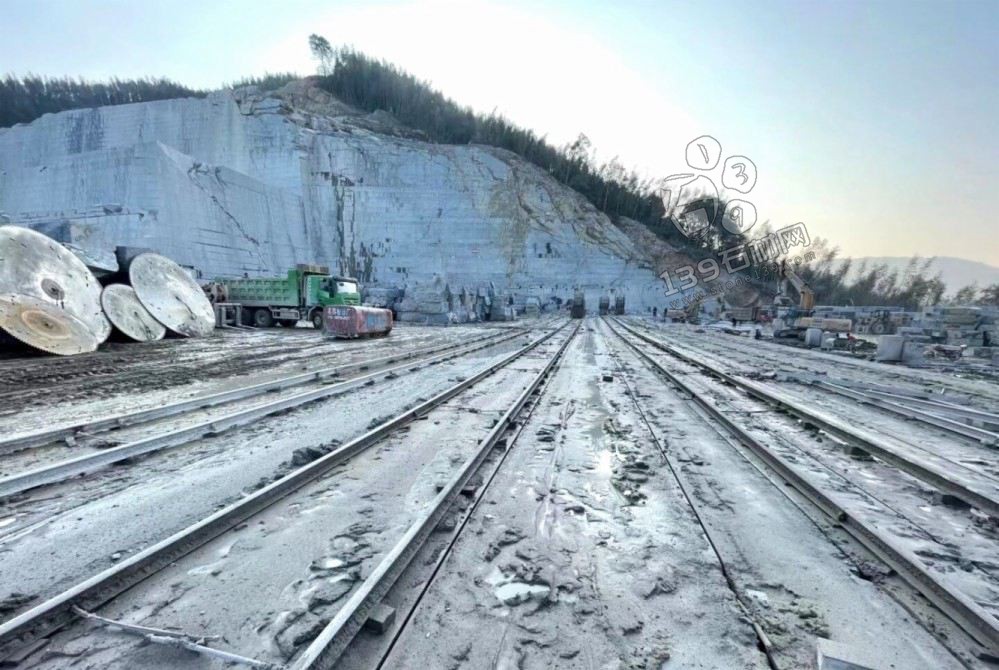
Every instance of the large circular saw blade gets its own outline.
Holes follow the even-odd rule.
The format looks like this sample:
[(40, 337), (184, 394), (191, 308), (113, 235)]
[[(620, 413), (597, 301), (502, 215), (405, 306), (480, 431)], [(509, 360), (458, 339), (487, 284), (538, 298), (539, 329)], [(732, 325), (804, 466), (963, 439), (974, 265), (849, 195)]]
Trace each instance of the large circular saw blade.
[(154, 318), (171, 331), (188, 337), (207, 336), (213, 331), (215, 324), (214, 309), (201, 288), (183, 268), (169, 259), (154, 253), (143, 253), (132, 259), (129, 268), (130, 282), (142, 304)]
[(110, 284), (104, 288), (100, 299), (106, 315), (114, 327), (128, 338), (141, 342), (160, 340), (165, 336), (166, 328), (152, 316), (139, 300), (133, 287), (122, 284)]
[(59, 355), (73, 355), (95, 351), (101, 342), (88, 325), (49, 301), (18, 294), (0, 294), (0, 327), (15, 338), (40, 350)]
[[(109, 336), (111, 327), (103, 312), (100, 302), (101, 286), (85, 264), (70, 251), (47, 236), (26, 228), (15, 226), (0, 226), (0, 295), (5, 296), (8, 314), (12, 313), (11, 305), (23, 297), (26, 313), (44, 311), (50, 319), (68, 322), (57, 318), (59, 309), (91, 331), (92, 338), (99, 344)], [(46, 350), (51, 344), (44, 328), (39, 329), (18, 327), (20, 334), (14, 335), (28, 344)], [(30, 339), (36, 332), (40, 339), (37, 345)], [(75, 325), (69, 328), (72, 333), (79, 330)], [(41, 304), (52, 308), (42, 310)]]

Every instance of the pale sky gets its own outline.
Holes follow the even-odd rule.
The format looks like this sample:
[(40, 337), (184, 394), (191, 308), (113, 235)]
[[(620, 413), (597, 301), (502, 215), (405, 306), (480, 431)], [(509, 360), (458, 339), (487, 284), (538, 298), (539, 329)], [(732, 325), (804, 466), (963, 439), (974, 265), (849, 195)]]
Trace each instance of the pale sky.
[(999, 215), (992, 201), (998, 191), (999, 2), (653, 2), (325, 1), (313, 0), (194, 2), (164, 1), (0, 0), (0, 72), (107, 77), (167, 76), (189, 86), (209, 88), (265, 71), (314, 72), (306, 41), (312, 31), (390, 61), (428, 81), (450, 97), (485, 113), (494, 109), (560, 145), (586, 132), (602, 160), (617, 156), (623, 164), (658, 178), (685, 171), (684, 147), (698, 135), (709, 134), (721, 141), (723, 158), (738, 153), (753, 159), (759, 174), (756, 188), (746, 198), (776, 227), (800, 221), (851, 256), (951, 255), (999, 265)]

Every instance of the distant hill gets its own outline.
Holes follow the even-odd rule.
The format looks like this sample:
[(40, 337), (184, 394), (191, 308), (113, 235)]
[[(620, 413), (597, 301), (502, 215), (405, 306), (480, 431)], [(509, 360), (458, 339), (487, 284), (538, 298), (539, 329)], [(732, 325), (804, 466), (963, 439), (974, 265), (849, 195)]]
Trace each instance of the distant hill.
[[(931, 273), (939, 272), (947, 288), (947, 294), (950, 295), (963, 287), (976, 282), (981, 288), (999, 282), (999, 268), (988, 264), (956, 257), (939, 256), (934, 258), (931, 268)], [(853, 263), (853, 270), (850, 274), (855, 274), (860, 265), (866, 261), (869, 266), (885, 264), (892, 270), (896, 270), (900, 273), (904, 272), (911, 259), (907, 257), (857, 257), (852, 259)]]

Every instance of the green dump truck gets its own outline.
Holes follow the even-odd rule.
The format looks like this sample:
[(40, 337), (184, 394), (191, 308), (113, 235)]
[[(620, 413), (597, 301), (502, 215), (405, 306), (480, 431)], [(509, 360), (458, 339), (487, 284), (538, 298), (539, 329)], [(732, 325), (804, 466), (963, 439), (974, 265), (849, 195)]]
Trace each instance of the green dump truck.
[(277, 323), (292, 328), (299, 320), (308, 320), (319, 330), (323, 325), (323, 309), (327, 306), (361, 304), (357, 279), (329, 275), (329, 267), (306, 264), (299, 264), (282, 278), (259, 278), (221, 279), (217, 282), (224, 287), (225, 301), (242, 305), (242, 317), (245, 324), (263, 328)]

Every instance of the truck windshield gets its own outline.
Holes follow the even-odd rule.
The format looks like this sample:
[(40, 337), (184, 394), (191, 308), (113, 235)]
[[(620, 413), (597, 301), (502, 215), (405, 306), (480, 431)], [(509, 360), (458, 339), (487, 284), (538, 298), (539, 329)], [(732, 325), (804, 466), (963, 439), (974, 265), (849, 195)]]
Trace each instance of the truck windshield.
[(336, 281), (336, 293), (357, 293), (357, 286), (355, 282)]

